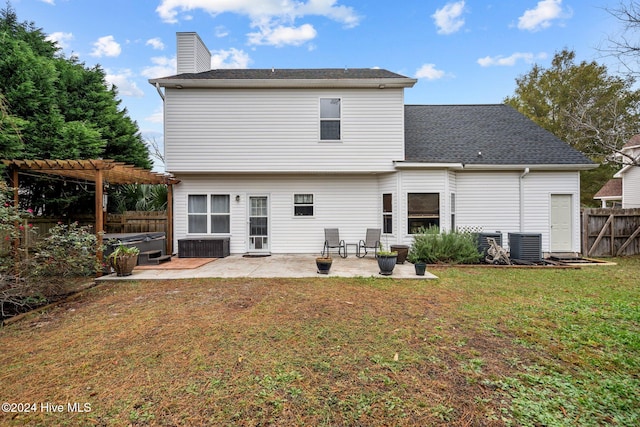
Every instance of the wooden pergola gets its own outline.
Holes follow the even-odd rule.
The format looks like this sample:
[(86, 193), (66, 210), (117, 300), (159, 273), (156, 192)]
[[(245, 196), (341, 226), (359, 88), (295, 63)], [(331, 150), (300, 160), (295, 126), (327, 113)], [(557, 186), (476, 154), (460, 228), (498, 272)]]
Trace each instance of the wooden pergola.
[[(8, 168), (14, 190), (14, 205), (18, 207), (19, 199), (19, 172), (30, 172), (76, 179), (95, 183), (95, 229), (99, 246), (102, 246), (102, 236), (104, 229), (103, 197), (105, 184), (160, 184), (168, 186), (167, 201), (167, 232), (166, 241), (168, 254), (172, 254), (173, 236), (173, 185), (180, 182), (173, 177), (112, 160), (94, 159), (90, 160), (1, 160)], [(98, 254), (98, 260), (103, 262), (101, 250)]]

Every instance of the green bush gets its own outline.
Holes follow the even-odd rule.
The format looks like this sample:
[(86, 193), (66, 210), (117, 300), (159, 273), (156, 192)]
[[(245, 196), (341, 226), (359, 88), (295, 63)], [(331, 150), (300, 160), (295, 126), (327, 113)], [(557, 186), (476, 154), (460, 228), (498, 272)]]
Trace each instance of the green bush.
[(59, 224), (51, 229), (48, 237), (37, 242), (35, 246), (29, 249), (23, 244), (28, 240), (35, 240), (35, 233), (27, 218), (34, 215), (30, 209), (23, 211), (13, 206), (10, 190), (0, 183), (0, 234), (1, 238), (0, 253), (0, 320), (28, 309), (45, 303), (65, 293), (73, 278), (85, 276), (93, 276), (100, 269), (96, 259), (96, 253), (98, 249), (97, 239), (90, 227), (81, 227), (76, 223), (69, 225)]
[(431, 227), (427, 229), (421, 229), (418, 233), (414, 235), (414, 240), (409, 250), (408, 259), (411, 263), (422, 262), (433, 264), (437, 263), (456, 264), (475, 264), (480, 262), (481, 255), (477, 247), (477, 237), (475, 233), (454, 231), (450, 232), (444, 231), (442, 233), (438, 227)]

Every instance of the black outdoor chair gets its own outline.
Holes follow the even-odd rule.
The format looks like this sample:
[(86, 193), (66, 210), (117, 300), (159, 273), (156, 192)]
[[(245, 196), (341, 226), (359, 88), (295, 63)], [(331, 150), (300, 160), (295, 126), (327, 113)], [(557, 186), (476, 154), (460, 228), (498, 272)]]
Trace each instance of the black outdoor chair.
[(367, 249), (374, 249), (374, 254), (377, 259), (377, 252), (379, 248), (380, 244), (381, 229), (377, 228), (368, 228), (366, 231), (366, 236), (364, 240), (360, 240), (359, 242), (357, 254), (358, 257), (362, 257), (366, 256), (368, 252)]
[(330, 255), (330, 249), (338, 248), (338, 253), (342, 258), (346, 258), (347, 254), (345, 241), (340, 239), (339, 234), (339, 230), (336, 228), (325, 228), (324, 231), (325, 235), (325, 239), (322, 254), (323, 256)]

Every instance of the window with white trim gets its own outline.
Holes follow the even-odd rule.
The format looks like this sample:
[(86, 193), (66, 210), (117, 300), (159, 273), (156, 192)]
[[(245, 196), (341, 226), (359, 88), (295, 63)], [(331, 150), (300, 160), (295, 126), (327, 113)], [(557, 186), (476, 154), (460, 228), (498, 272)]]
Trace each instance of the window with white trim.
[(433, 226), (440, 226), (439, 193), (408, 193), (408, 197), (407, 201), (408, 205), (408, 234), (417, 234), (421, 228), (429, 228)]
[(382, 208), (383, 216), (382, 220), (383, 224), (383, 233), (387, 234), (391, 234), (393, 231), (393, 212), (392, 193), (384, 193), (382, 196)]
[(314, 216), (314, 198), (313, 194), (294, 194), (294, 216), (298, 217), (303, 216)]
[(201, 194), (199, 195), (188, 195), (188, 233), (193, 234), (226, 234), (230, 233), (230, 196), (227, 194), (216, 194), (206, 195)]
[(337, 141), (341, 140), (341, 98), (320, 98), (320, 141)]
[(451, 192), (450, 197), (451, 217), (451, 231), (455, 231), (456, 224), (455, 220), (456, 214), (456, 194)]

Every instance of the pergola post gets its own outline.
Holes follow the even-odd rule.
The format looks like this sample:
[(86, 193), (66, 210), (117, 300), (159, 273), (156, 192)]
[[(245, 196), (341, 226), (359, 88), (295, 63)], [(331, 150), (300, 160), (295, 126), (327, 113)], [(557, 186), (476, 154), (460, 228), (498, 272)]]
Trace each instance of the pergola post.
[[(96, 255), (98, 261), (101, 265), (104, 260), (102, 248), (103, 240), (103, 235), (105, 231), (105, 218), (103, 201), (104, 193), (104, 183), (115, 184), (126, 184), (130, 183), (143, 184), (168, 185), (167, 208), (167, 244), (168, 254), (173, 254), (173, 184), (180, 182), (174, 178), (137, 167), (112, 160), (99, 159), (75, 160), (50, 159), (46, 160), (15, 160), (3, 159), (2, 162), (11, 169), (12, 184), (14, 188), (14, 204), (17, 208), (19, 202), (18, 183), (18, 172), (22, 170), (44, 174), (56, 175), (61, 177), (94, 182), (96, 187), (95, 192), (95, 228), (98, 250)], [(102, 275), (102, 265), (97, 273), (98, 277)], [(14, 244), (19, 245), (18, 240)]]
[(96, 255), (99, 266), (99, 270), (96, 276), (101, 277), (103, 269), (102, 265), (104, 260), (102, 248), (103, 242), (104, 225), (103, 218), (103, 174), (101, 169), (97, 169), (95, 176), (95, 228), (97, 243), (97, 250)]

